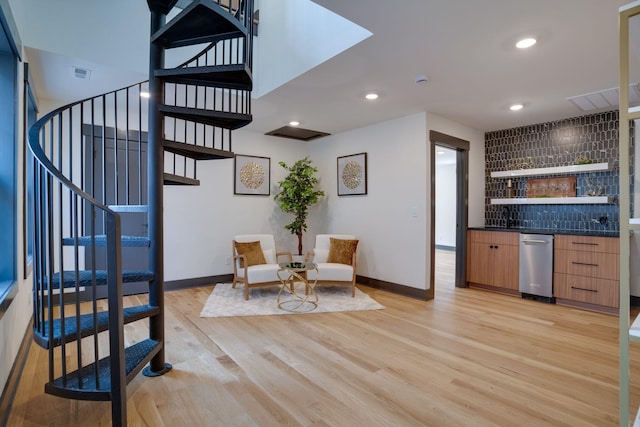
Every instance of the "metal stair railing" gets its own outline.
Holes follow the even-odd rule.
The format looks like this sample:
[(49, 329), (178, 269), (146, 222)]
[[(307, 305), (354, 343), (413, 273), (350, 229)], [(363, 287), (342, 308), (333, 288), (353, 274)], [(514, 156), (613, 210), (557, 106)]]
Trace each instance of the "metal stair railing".
[[(252, 56), (254, 27), (252, 18), (253, 14), (253, 0), (211, 0), (227, 10), (232, 2), (230, 12), (247, 30), (247, 36), (218, 40), (211, 43), (192, 57), (174, 68), (184, 70), (204, 67), (245, 66), (250, 79), (253, 62)], [(251, 85), (246, 89), (227, 87), (223, 82), (217, 85), (209, 84), (188, 84), (165, 82), (163, 104), (173, 106), (182, 106), (213, 111), (219, 111), (243, 114), (251, 114)], [(166, 139), (196, 146), (232, 152), (232, 129), (165, 116), (164, 121), (164, 134)], [(195, 177), (197, 173), (197, 161), (179, 154), (165, 152), (165, 172), (181, 176)]]
[[(147, 104), (140, 96), (147, 83), (141, 83), (61, 107), (47, 114), (37, 121), (29, 131), (28, 145), (33, 156), (32, 176), (34, 211), (33, 329), (35, 341), (48, 351), (48, 381), (44, 391), (61, 397), (91, 400), (111, 400), (114, 426), (126, 421), (126, 382), (155, 354), (159, 352), (163, 344), (147, 338), (125, 350), (124, 323), (162, 314), (156, 307), (146, 306), (123, 308), (123, 282), (149, 281), (154, 275), (148, 271), (122, 271), (122, 241), (120, 215), (113, 209), (121, 205), (143, 205), (146, 201), (142, 185), (145, 159), (143, 133)], [(106, 289), (107, 299), (98, 300), (98, 288)], [(109, 337), (99, 336), (103, 331)]]
[[(59, 377), (63, 386), (67, 386), (73, 371), (77, 371), (78, 392), (82, 392), (82, 388), (88, 378), (100, 389), (101, 379), (98, 364), (94, 364), (94, 369), (82, 371), (81, 368), (90, 365), (106, 354), (110, 355), (113, 366), (124, 366), (124, 342), (121, 262), (119, 257), (121, 232), (119, 216), (93, 197), (62, 173), (60, 169), (66, 170), (73, 176), (73, 151), (64, 153), (69, 147), (59, 143), (72, 130), (74, 119), (64, 112), (73, 111), (64, 107), (47, 114), (36, 123), (29, 132), (29, 146), (33, 155), (34, 221), (34, 314), (33, 327), (36, 334), (46, 337), (48, 343), (49, 377), (50, 385)], [(106, 272), (98, 271), (95, 267), (87, 268), (84, 255), (77, 240), (81, 230), (88, 230), (92, 239), (96, 238), (95, 229), (103, 226), (107, 239), (106, 244), (109, 254), (106, 264)], [(98, 337), (97, 317), (101, 308), (95, 298), (88, 304), (81, 304), (80, 293), (88, 288), (94, 288), (103, 283), (110, 287), (107, 302), (110, 322), (108, 346), (104, 345)], [(81, 328), (79, 316), (81, 312), (93, 319), (94, 334), (89, 342), (76, 339), (67, 341), (67, 334), (61, 333), (59, 346), (54, 344), (55, 322), (62, 331), (75, 328), (78, 332)], [(114, 398), (124, 397), (123, 372), (112, 368), (110, 382)], [(62, 240), (65, 235), (75, 237), (75, 244), (65, 247)], [(66, 345), (75, 342), (75, 348)], [(76, 323), (70, 327), (66, 322)]]
[[(126, 383), (147, 362), (162, 351), (163, 339), (150, 338), (125, 349), (124, 323), (151, 316), (163, 326), (161, 301), (153, 306), (162, 296), (149, 287), (149, 306), (133, 310), (123, 307), (123, 282), (154, 281), (153, 271), (122, 271), (122, 253), (121, 212), (143, 207), (149, 202), (146, 187), (148, 154), (146, 133), (150, 114), (149, 101), (141, 96), (149, 90), (149, 82), (143, 82), (57, 108), (39, 119), (29, 131), (28, 145), (33, 156), (32, 176), (34, 207), (34, 241), (33, 328), (36, 342), (48, 351), (49, 371), (46, 391), (64, 397), (92, 400), (112, 400), (113, 425), (126, 424)], [(202, 84), (165, 83), (165, 88), (173, 85), (172, 95), (176, 106), (228, 113), (250, 114), (250, 87), (240, 88), (223, 81), (219, 87), (209, 81)], [(249, 35), (245, 40), (217, 40), (181, 66), (185, 68), (243, 64), (248, 67), (250, 78), (253, 0), (211, 0), (219, 5), (227, 5), (234, 17), (244, 23)], [(228, 128), (164, 116), (163, 137), (185, 145), (204, 146), (224, 152), (231, 152), (231, 134)], [(181, 173), (195, 176), (196, 168), (165, 159), (165, 175), (182, 169)], [(107, 299), (98, 301), (97, 295), (100, 286), (107, 286)], [(98, 335), (103, 332), (108, 334), (107, 341)], [(163, 374), (158, 369), (150, 374)]]

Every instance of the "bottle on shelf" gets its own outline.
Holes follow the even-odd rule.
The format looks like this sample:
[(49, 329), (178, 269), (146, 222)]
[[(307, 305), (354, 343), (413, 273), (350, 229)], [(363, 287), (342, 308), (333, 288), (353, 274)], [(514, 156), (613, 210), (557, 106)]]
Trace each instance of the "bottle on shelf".
[(506, 194), (506, 198), (513, 198), (514, 196), (514, 189), (513, 184), (511, 179), (510, 178), (507, 182)]

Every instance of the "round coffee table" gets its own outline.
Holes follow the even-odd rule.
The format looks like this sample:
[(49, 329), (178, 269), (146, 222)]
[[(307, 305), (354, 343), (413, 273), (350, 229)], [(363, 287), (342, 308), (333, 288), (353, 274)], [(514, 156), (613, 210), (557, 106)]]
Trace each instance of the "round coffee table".
[[(280, 269), (276, 272), (282, 284), (277, 299), (277, 305), (280, 309), (293, 312), (306, 312), (314, 310), (317, 306), (318, 298), (314, 289), (317, 282), (317, 274), (315, 279), (311, 284), (307, 278), (307, 271), (312, 270), (317, 270), (317, 265), (309, 262), (305, 263), (297, 262), (288, 262), (284, 263), (279, 263)], [(304, 294), (301, 293), (302, 289), (296, 289), (296, 283), (302, 283), (304, 288)]]

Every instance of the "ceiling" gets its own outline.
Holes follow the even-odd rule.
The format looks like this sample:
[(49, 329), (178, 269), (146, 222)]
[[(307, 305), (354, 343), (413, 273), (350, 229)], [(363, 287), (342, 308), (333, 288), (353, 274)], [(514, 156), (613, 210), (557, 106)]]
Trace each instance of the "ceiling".
[[(337, 133), (410, 114), (427, 111), (482, 131), (491, 131), (587, 114), (566, 98), (613, 88), (618, 85), (617, 11), (628, 0), (433, 0), (313, 0), (318, 4), (331, 10), (372, 32), (372, 36), (254, 101), (253, 110), (254, 122), (245, 129), (265, 133), (285, 125), (291, 120), (299, 121), (301, 127), (329, 133)], [(69, 102), (143, 80), (147, 77), (117, 64), (88, 62), (87, 58), (62, 56), (25, 41), (38, 95), (55, 99), (58, 103)], [(62, 78), (69, 78), (69, 67), (84, 65), (92, 67), (91, 81), (64, 86)], [(107, 41), (119, 47), (140, 45), (127, 30), (109, 34)], [(520, 36), (535, 36), (539, 42), (529, 50), (519, 50), (513, 45)], [(376, 101), (365, 101), (364, 94), (374, 90), (381, 95)], [(525, 104), (519, 112), (509, 111), (508, 106), (515, 102)], [(415, 82), (417, 75), (427, 75), (428, 81), (419, 85)]]

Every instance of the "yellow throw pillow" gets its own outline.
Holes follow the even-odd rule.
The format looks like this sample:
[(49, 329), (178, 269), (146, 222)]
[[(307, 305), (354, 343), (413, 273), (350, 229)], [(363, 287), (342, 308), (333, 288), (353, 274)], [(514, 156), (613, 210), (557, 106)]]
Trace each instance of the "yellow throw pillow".
[[(247, 266), (262, 264), (267, 264), (259, 241), (254, 242), (234, 242), (236, 250), (239, 255), (245, 255), (247, 263)], [(240, 267), (244, 268), (242, 260), (240, 260)]]
[(327, 263), (339, 263), (349, 265), (351, 265), (352, 261), (352, 256), (355, 252), (358, 244), (358, 240), (346, 240), (340, 239), (330, 238), (330, 244), (329, 253), (327, 257)]

